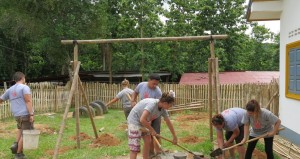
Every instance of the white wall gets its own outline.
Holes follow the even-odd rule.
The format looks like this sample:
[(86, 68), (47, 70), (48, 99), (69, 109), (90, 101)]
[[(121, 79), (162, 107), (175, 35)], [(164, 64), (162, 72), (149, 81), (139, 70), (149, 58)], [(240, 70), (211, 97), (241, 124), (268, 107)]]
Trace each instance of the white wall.
[(283, 0), (282, 2), (283, 8), (283, 9), (280, 20), (280, 76), (280, 98), (279, 96), (280, 107), (279, 112), (280, 112), (279, 116), (282, 121), (282, 125), (294, 131), (299, 134), (300, 134), (300, 100), (296, 100), (288, 98), (285, 97), (285, 85), (286, 53), (286, 44), (300, 40), (300, 34), (297, 35), (292, 37), (289, 37), (289, 32), (290, 32), (296, 29), (300, 28), (300, 21), (299, 17), (300, 13), (300, 0)]

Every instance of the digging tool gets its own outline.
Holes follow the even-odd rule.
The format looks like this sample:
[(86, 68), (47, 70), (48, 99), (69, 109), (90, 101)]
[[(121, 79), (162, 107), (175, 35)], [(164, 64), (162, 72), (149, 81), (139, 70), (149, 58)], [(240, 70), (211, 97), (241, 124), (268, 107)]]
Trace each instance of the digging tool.
[[(161, 145), (156, 137), (157, 136), (152, 135), (153, 139), (156, 143), (164, 155), (165, 155), (165, 154), (164, 150), (163, 150)], [(143, 132), (145, 132), (149, 133), (149, 130), (145, 128), (141, 128), (139, 129)]]
[(131, 97), (127, 92), (126, 94), (127, 98), (131, 101)]
[(154, 140), (159, 147), (163, 154), (164, 156), (165, 154), (164, 150), (163, 150), (161, 145), (157, 139), (155, 135), (154, 137), (152, 134)]
[[(190, 153), (195, 156), (197, 156), (197, 154), (196, 154), (184, 147), (176, 143), (175, 145)], [(164, 137), (160, 136), (162, 135), (156, 134), (156, 136), (165, 140), (169, 142), (173, 143), (173, 141)]]
[[(191, 154), (195, 156), (200, 156), (196, 154), (184, 147), (176, 143), (175, 145), (181, 148)], [(162, 136), (158, 134), (156, 134), (156, 136), (165, 140), (169, 142), (173, 143), (173, 141)], [(144, 132), (149, 132), (148, 129), (144, 128), (140, 128), (141, 131)]]
[[(263, 138), (267, 136), (269, 134), (267, 133), (265, 134), (264, 134), (255, 138), (248, 140), (247, 141), (243, 143), (239, 143), (229, 147), (223, 149), (219, 148), (210, 153), (211, 158), (212, 157), (215, 157), (223, 154), (223, 151), (225, 151), (241, 145), (257, 140), (261, 138)], [(279, 128), (278, 131), (280, 131), (284, 129), (285, 128)]]

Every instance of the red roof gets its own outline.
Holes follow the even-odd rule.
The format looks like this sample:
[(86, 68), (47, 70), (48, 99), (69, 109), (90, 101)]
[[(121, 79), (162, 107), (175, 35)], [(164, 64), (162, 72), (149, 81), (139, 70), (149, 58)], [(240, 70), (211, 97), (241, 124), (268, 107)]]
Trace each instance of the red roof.
[[(275, 78), (279, 78), (279, 71), (247, 71), (243, 72), (219, 72), (219, 78), (220, 84), (228, 84), (247, 83), (267, 83), (271, 82), (271, 80)], [(204, 84), (208, 84), (208, 73), (184, 73), (181, 78), (179, 84), (196, 85)]]

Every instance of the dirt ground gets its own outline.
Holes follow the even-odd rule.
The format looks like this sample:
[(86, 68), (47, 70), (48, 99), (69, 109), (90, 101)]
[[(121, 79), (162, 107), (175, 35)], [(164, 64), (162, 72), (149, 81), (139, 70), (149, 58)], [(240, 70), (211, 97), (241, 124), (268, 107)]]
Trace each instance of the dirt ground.
[[(66, 152), (76, 148), (75, 146), (71, 146), (67, 147), (60, 147), (58, 151), (58, 154), (62, 154)], [(54, 150), (48, 150), (47, 149), (46, 154), (53, 156), (54, 154)]]

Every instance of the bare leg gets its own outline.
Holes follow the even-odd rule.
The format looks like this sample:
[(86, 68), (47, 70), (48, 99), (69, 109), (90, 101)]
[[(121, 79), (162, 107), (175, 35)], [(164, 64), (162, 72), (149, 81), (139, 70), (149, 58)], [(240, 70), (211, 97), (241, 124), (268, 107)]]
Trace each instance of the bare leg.
[(136, 159), (137, 157), (137, 152), (130, 151), (130, 159)]
[[(234, 150), (233, 148), (229, 150), (231, 158), (231, 159), (235, 159), (235, 155)], [(233, 145), (233, 143), (231, 143), (227, 146), (229, 147)]]
[(239, 159), (244, 159), (245, 155), (245, 147), (243, 146), (238, 146), (237, 148), (239, 155)]
[(144, 143), (143, 152), (143, 159), (148, 159), (149, 158), (150, 146), (152, 141), (151, 140), (151, 136), (149, 135), (145, 135), (147, 136), (143, 136)]
[(23, 150), (23, 142), (22, 133), (22, 129), (18, 129), (17, 135), (16, 140), (17, 138), (18, 146), (17, 153), (21, 153)]

